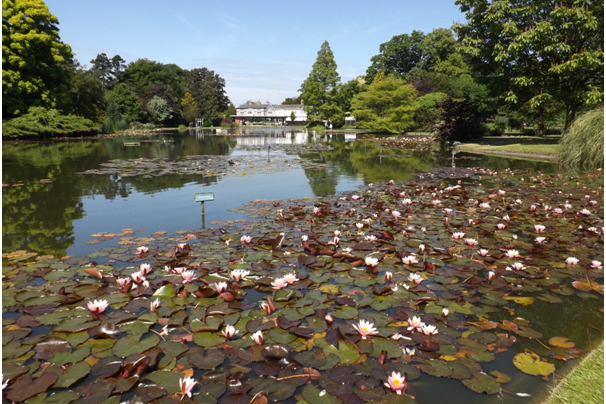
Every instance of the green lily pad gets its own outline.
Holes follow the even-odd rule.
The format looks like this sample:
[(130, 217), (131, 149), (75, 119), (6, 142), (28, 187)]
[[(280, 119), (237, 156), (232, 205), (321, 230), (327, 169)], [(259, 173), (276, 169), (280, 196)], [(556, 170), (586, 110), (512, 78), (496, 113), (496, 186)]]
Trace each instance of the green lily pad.
[(548, 362), (544, 361), (536, 354), (532, 352), (526, 352), (524, 353), (520, 353), (514, 356), (513, 363), (518, 369), (527, 374), (537, 376), (546, 376), (553, 373), (555, 370), (555, 366)]
[(331, 354), (336, 355), (339, 359), (340, 363), (347, 365), (355, 363), (360, 358), (360, 354), (354, 344), (350, 342), (345, 340), (341, 340), (338, 344), (338, 348), (333, 345), (328, 345), (323, 348), (324, 355), (327, 357)]
[(193, 341), (196, 345), (207, 348), (213, 347), (221, 344), (225, 342), (226, 338), (222, 335), (218, 333), (206, 332), (196, 332), (193, 337)]
[(324, 390), (321, 390), (312, 384), (307, 384), (302, 391), (303, 398), (310, 404), (338, 404), (343, 403), (343, 400), (333, 396)]
[(477, 373), (473, 375), (473, 379), (462, 380), (462, 382), (466, 387), (475, 392), (479, 393), (490, 394), (498, 394), (501, 390), (501, 385), (498, 383), (491, 377), (483, 373)]
[(134, 334), (120, 339), (113, 345), (112, 350), (116, 356), (124, 358), (134, 353), (141, 353), (153, 347), (157, 346), (161, 339), (158, 336), (154, 335), (141, 339), (142, 335), (140, 334)]

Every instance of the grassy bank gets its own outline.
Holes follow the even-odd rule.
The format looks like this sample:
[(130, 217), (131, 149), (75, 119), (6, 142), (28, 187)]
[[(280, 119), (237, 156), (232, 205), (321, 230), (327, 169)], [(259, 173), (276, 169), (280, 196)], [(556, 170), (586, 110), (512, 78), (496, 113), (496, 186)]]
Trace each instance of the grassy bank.
[(559, 141), (562, 135), (551, 135), (546, 137), (526, 136), (498, 137), (488, 137), (477, 140), (473, 142), (468, 142), (457, 145), (456, 149), (461, 151), (473, 153), (503, 155), (515, 156), (539, 159), (556, 160), (560, 148)]
[(577, 367), (572, 370), (554, 390), (544, 404), (553, 404), (604, 403), (604, 343), (600, 347), (589, 354)]

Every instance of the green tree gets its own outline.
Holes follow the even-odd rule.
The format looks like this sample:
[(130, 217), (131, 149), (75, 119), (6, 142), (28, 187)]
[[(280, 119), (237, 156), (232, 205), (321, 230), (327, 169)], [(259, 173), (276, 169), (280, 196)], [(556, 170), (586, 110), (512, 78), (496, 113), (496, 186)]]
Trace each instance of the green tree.
[(365, 81), (363, 76), (359, 76), (351, 80), (339, 87), (341, 103), (342, 108), (344, 112), (351, 112), (351, 102), (354, 96), (360, 93), (366, 87)]
[(72, 112), (77, 115), (91, 120), (98, 123), (106, 107), (105, 100), (105, 90), (101, 81), (97, 78), (93, 72), (82, 69), (78, 64), (75, 64), (71, 72), (70, 93)]
[(147, 104), (147, 108), (152, 114), (153, 118), (155, 122), (162, 123), (169, 120), (173, 117), (172, 113), (172, 109), (166, 100), (158, 96), (154, 96)]
[(119, 82), (126, 67), (126, 62), (118, 55), (114, 55), (110, 60), (104, 52), (96, 56), (96, 58), (91, 60), (92, 65), (90, 70), (103, 84), (106, 89), (110, 90)]
[(113, 90), (108, 92), (106, 96), (106, 100), (108, 105), (108, 109), (106, 115), (114, 119), (124, 119), (129, 122), (143, 122), (147, 120), (147, 114), (144, 109), (142, 104), (133, 91), (124, 83), (117, 84)]
[(334, 59), (333, 53), (327, 41), (325, 41), (318, 52), (316, 60), (308, 77), (302, 84), (300, 90), (301, 94), (301, 98), (304, 102), (304, 107), (308, 116), (308, 121), (333, 121), (333, 126), (338, 127), (342, 126), (344, 122), (344, 116), (343, 111), (340, 106), (338, 90), (340, 83), (340, 77), (337, 71), (337, 65)]
[(228, 108), (231, 103), (225, 92), (225, 80), (213, 71), (206, 68), (197, 68), (189, 71), (185, 85), (195, 100), (198, 107), (199, 117), (203, 118), (206, 122), (216, 124), (223, 118), (223, 114)]
[(294, 104), (300, 105), (301, 103), (301, 95), (297, 96), (299, 97), (288, 97), (280, 104), (283, 105), (296, 105)]
[(197, 103), (191, 93), (186, 92), (184, 96), (181, 100), (181, 104), (184, 118), (188, 122), (194, 122), (199, 116)]
[(3, 0), (2, 7), (2, 61), (3, 119), (26, 113), (30, 106), (41, 106), (69, 111), (69, 72), (64, 68), (72, 63), (73, 56), (70, 46), (60, 40), (58, 27), (59, 21), (49, 10), (45, 3), (41, 0)]
[(352, 103), (353, 114), (356, 118), (356, 127), (364, 128), (382, 132), (400, 133), (412, 128), (414, 124), (413, 116), (416, 106), (415, 100), (417, 93), (413, 86), (405, 83), (403, 79), (389, 76), (385, 77), (381, 71), (375, 77), (373, 83), (368, 86), (365, 91), (360, 93), (353, 98)]
[(394, 73), (401, 77), (405, 76), (412, 68), (416, 67), (421, 63), (423, 54), (422, 45), (425, 36), (423, 32), (415, 30), (410, 34), (403, 34), (392, 37), (389, 41), (384, 43), (379, 46), (379, 54), (371, 58), (371, 66), (367, 69), (366, 76), (366, 82), (371, 83), (378, 71), (382, 71), (388, 75)]
[(156, 85), (163, 84), (170, 88), (170, 93), (179, 98), (183, 96), (184, 92), (184, 85), (187, 75), (187, 71), (182, 69), (175, 64), (165, 64), (147, 59), (140, 59), (129, 64), (122, 75), (122, 81), (128, 84), (139, 97), (145, 98), (149, 97), (149, 89)]
[(555, 100), (563, 102), (566, 108), (566, 129), (581, 107), (603, 102), (604, 70), (604, 2), (589, 0), (534, 1), (516, 0), (455, 0), (466, 17), (468, 23), (454, 25), (462, 44), (461, 50), (469, 55), (474, 66), (484, 78), (494, 93), (507, 102), (521, 105), (527, 102), (536, 107)]

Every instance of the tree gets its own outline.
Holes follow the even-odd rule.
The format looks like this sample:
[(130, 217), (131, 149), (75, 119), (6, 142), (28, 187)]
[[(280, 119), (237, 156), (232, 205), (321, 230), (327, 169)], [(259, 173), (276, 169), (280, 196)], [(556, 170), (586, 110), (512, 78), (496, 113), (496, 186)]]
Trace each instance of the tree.
[(142, 104), (135, 94), (129, 88), (125, 83), (121, 83), (116, 85), (113, 90), (108, 92), (106, 96), (107, 98), (108, 109), (106, 115), (114, 119), (124, 119), (129, 122), (143, 122), (147, 120), (147, 115)]
[(280, 104), (283, 105), (300, 105), (301, 103), (301, 95), (297, 96), (299, 97), (288, 97)]
[(457, 99), (449, 98), (441, 103), (441, 121), (434, 136), (436, 140), (442, 143), (457, 141), (466, 141), (475, 138), (479, 138), (483, 136), (484, 130), (482, 123), (483, 118), (477, 103), (472, 102), (468, 99)]
[(225, 80), (213, 71), (206, 68), (198, 68), (190, 70), (186, 79), (186, 87), (188, 92), (190, 92), (195, 100), (199, 110), (199, 117), (203, 118), (206, 122), (218, 123), (223, 117), (223, 112), (228, 108), (231, 103), (225, 92)]
[(328, 42), (325, 40), (318, 52), (316, 60), (308, 77), (302, 84), (300, 90), (301, 94), (301, 98), (304, 102), (304, 107), (308, 116), (308, 121), (333, 121), (333, 126), (338, 127), (343, 125), (344, 121), (344, 115), (339, 103), (338, 89), (340, 82), (340, 77), (337, 71), (337, 65)]
[(91, 120), (94, 122), (98, 122), (106, 107), (105, 102), (105, 90), (101, 81), (97, 78), (93, 72), (81, 68), (77, 62), (72, 68), (70, 86), (70, 93), (72, 112), (77, 115)]
[(2, 9), (2, 64), (3, 118), (10, 118), (27, 112), (30, 106), (43, 106), (47, 108), (63, 109), (69, 112), (69, 72), (64, 68), (72, 63), (73, 56), (70, 46), (60, 40), (58, 27), (59, 21), (49, 10), (45, 3), (41, 0), (3, 0)]
[(581, 106), (603, 102), (604, 70), (604, 1), (582, 0), (562, 0), (558, 2), (543, 0), (532, 1), (518, 0), (457, 0), (460, 10), (466, 14), (467, 23), (454, 25), (462, 44), (461, 50), (470, 56), (473, 65), (482, 75), (493, 92), (507, 102), (520, 105), (528, 102), (536, 108), (553, 100), (563, 102), (566, 108), (566, 129), (570, 124)]
[(401, 77), (405, 76), (411, 69), (419, 65), (422, 60), (422, 44), (425, 37), (424, 33), (420, 31), (415, 30), (410, 34), (403, 34), (392, 37), (392, 39), (380, 45), (379, 49), (380, 53), (371, 58), (372, 65), (367, 69), (366, 76), (366, 82), (371, 83), (378, 71), (382, 71), (387, 75), (394, 73)]
[(181, 99), (181, 104), (183, 112), (184, 119), (188, 122), (194, 122), (199, 116), (197, 103), (191, 93), (186, 92), (184, 98)]
[(352, 103), (353, 114), (356, 118), (356, 127), (364, 128), (382, 132), (400, 133), (410, 129), (414, 126), (413, 116), (416, 106), (415, 100), (417, 93), (413, 86), (405, 83), (403, 79), (389, 76), (385, 77), (382, 72), (378, 72), (372, 84), (367, 87), (366, 91), (360, 93), (353, 98)]
[(351, 102), (354, 96), (360, 93), (364, 88), (366, 86), (365, 81), (363, 76), (359, 76), (355, 78), (340, 86), (339, 90), (342, 108), (344, 112), (351, 112)]
[(162, 123), (173, 118), (172, 109), (166, 100), (158, 96), (154, 96), (147, 102), (147, 108), (152, 114), (153, 118), (155, 122)]
[(183, 96), (184, 92), (184, 82), (187, 76), (187, 71), (182, 69), (175, 64), (165, 64), (147, 59), (140, 59), (129, 64), (125, 70), (122, 77), (122, 81), (128, 84), (139, 97), (146, 98), (151, 98), (148, 93), (151, 87), (162, 84), (168, 87), (171, 94), (178, 98)]
[(96, 58), (91, 60), (92, 65), (90, 70), (103, 84), (106, 89), (110, 90), (119, 82), (126, 67), (125, 60), (118, 55), (114, 55), (110, 60), (104, 52), (96, 56)]

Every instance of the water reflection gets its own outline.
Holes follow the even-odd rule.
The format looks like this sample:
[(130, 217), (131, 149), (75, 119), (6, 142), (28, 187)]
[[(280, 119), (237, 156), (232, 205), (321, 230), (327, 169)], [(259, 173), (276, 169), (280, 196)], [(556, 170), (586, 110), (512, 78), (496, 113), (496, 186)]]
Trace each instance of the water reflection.
[[(69, 252), (78, 254), (91, 250), (96, 246), (83, 247), (91, 234), (100, 231), (118, 232), (124, 227), (147, 228), (149, 232), (193, 228), (191, 216), (199, 212), (199, 208), (191, 203), (192, 195), (203, 187), (215, 192), (218, 201), (207, 206), (207, 219), (221, 221), (240, 217), (225, 210), (256, 198), (274, 199), (332, 195), (339, 191), (352, 190), (363, 184), (390, 180), (401, 181), (411, 180), (414, 173), (428, 171), (435, 167), (450, 166), (451, 154), (438, 151), (416, 153), (383, 149), (365, 141), (351, 142), (353, 136), (312, 134), (297, 130), (244, 129), (219, 135), (197, 129), (179, 132), (175, 131), (148, 138), (57, 141), (37, 144), (3, 145), (3, 183), (11, 185), (3, 189), (3, 252), (25, 249), (42, 254), (62, 256)], [(284, 147), (300, 145), (297, 157), (305, 161), (323, 164), (323, 168), (306, 168), (277, 173), (244, 177), (234, 176), (203, 176), (198, 174), (129, 176), (113, 174), (105, 175), (81, 175), (76, 173), (99, 168), (102, 164), (116, 160), (156, 159), (177, 160), (189, 156), (233, 156), (251, 154), (267, 162), (268, 152), (271, 159), (292, 158), (285, 154)], [(555, 164), (507, 159), (490, 156), (479, 158), (461, 152), (455, 156), (456, 166), (485, 166), (498, 169), (521, 168), (554, 172)], [(305, 146), (324, 145), (324, 151), (311, 151)], [(140, 146), (124, 147), (124, 141), (140, 141)]]

